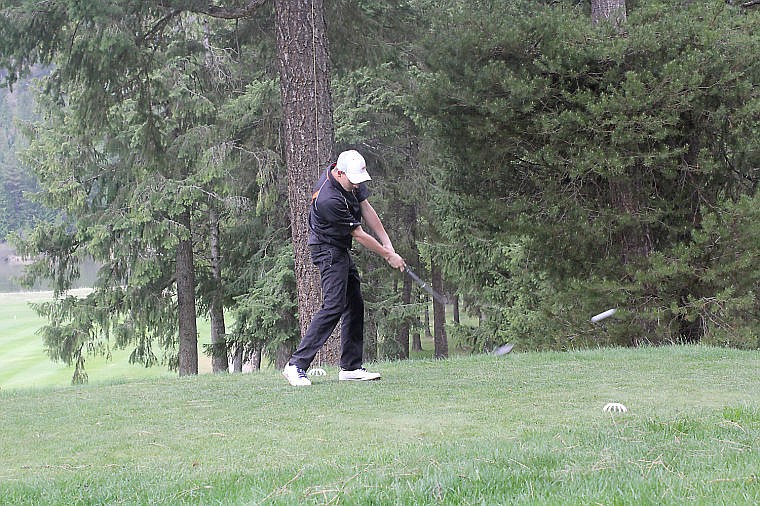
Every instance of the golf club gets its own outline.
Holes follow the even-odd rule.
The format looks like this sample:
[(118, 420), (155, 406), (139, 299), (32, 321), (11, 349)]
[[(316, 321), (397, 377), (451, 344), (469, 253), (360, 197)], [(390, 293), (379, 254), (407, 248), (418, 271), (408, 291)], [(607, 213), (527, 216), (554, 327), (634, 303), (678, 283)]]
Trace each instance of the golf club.
[(512, 351), (514, 345), (510, 343), (506, 343), (506, 344), (500, 346), (494, 349), (492, 352), (493, 355), (500, 356), (505, 355)]
[(407, 264), (404, 269), (404, 272), (415, 282), (423, 289), (429, 293), (435, 300), (444, 305), (448, 303), (448, 301), (446, 297), (432, 289), (428, 284), (420, 279), (411, 269)]

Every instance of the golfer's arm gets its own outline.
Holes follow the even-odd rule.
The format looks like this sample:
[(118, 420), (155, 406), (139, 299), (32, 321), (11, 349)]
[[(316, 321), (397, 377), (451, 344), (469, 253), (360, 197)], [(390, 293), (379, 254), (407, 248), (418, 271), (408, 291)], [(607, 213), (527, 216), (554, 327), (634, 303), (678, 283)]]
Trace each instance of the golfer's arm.
[(361, 203), (362, 217), (371, 231), (378, 237), (381, 244), (392, 251), (394, 251), (391, 241), (377, 213), (367, 200), (363, 200)]
[(351, 232), (353, 237), (363, 246), (369, 249), (384, 258), (391, 267), (404, 271), (406, 265), (402, 257), (401, 257), (390, 248), (384, 246), (371, 235), (365, 232), (360, 225)]
[(393, 251), (384, 247), (377, 239), (363, 230), (361, 226), (357, 226), (351, 233), (354, 239), (363, 246), (378, 254), (386, 260), (388, 260), (393, 253)]

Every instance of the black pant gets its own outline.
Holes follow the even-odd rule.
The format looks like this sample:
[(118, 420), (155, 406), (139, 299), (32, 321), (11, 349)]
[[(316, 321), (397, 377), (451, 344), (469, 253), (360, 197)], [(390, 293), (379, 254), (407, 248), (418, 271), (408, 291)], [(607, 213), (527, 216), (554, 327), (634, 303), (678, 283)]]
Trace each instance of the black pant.
[(323, 302), (321, 308), (314, 316), (296, 351), (290, 359), (290, 364), (307, 370), (319, 350), (327, 340), (342, 317), (341, 332), (341, 349), (340, 368), (347, 370), (353, 370), (362, 367), (364, 316), (364, 301), (361, 293), (359, 273), (347, 249), (326, 245), (310, 245), (312, 261), (319, 269), (320, 273)]

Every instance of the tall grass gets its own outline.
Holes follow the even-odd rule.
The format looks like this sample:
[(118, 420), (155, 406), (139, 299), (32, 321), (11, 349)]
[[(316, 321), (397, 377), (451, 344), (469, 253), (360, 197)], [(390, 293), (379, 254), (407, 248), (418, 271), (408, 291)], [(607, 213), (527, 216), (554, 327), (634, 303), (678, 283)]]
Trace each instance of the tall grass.
[[(248, 375), (202, 375), (39, 390), (0, 390), (4, 426), (0, 434), (0, 496), (6, 504), (605, 504), (758, 504), (760, 500), (756, 451), (760, 440), (760, 353), (691, 346), (631, 350), (618, 349), (560, 353), (514, 353), (504, 357), (474, 356), (441, 361), (421, 360), (374, 364), (384, 379), (368, 383), (339, 383), (335, 370), (308, 388), (292, 389), (274, 369)], [(623, 415), (602, 412), (604, 403), (622, 402), (631, 410)]]

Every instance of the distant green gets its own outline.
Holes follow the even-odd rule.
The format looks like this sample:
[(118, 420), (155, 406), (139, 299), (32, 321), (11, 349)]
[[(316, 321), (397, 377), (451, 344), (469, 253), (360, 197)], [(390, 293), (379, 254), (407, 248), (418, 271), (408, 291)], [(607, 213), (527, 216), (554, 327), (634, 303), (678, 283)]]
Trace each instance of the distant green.
[[(19, 293), (0, 293), (0, 388), (66, 386), (70, 384), (74, 367), (61, 363), (53, 363), (45, 353), (41, 336), (36, 332), (46, 321), (38, 316), (29, 305), (30, 301), (40, 301), (51, 297), (51, 292), (21, 292)], [(110, 360), (100, 356), (87, 358), (86, 367), (90, 382), (110, 381), (114, 378), (131, 379), (150, 377), (171, 376), (175, 374), (162, 367), (145, 368), (139, 365), (128, 364), (128, 357), (131, 350), (111, 349), (112, 356)], [(199, 320), (199, 343), (208, 343), (208, 322)], [(207, 360), (201, 349), (200, 356), (202, 370)]]
[[(757, 452), (760, 435), (760, 352), (695, 346), (508, 354), (503, 357), (477, 355), (440, 361), (418, 360), (376, 363), (371, 368), (384, 374), (382, 381), (359, 384), (339, 383), (334, 369), (306, 389), (291, 388), (273, 368), (255, 374), (157, 378), (34, 390), (0, 390), (4, 426), (0, 434), (0, 492), (3, 504), (227, 504), (238, 505), (269, 504), (631, 504), (760, 504)], [(630, 411), (624, 414), (603, 413), (602, 406), (611, 401), (624, 403)]]

